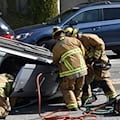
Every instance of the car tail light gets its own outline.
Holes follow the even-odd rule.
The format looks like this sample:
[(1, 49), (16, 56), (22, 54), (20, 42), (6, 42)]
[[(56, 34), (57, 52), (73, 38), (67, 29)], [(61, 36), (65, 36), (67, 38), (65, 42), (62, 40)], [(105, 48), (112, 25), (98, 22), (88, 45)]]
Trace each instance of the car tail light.
[(5, 34), (0, 36), (11, 39), (14, 39), (14, 35), (12, 34)]

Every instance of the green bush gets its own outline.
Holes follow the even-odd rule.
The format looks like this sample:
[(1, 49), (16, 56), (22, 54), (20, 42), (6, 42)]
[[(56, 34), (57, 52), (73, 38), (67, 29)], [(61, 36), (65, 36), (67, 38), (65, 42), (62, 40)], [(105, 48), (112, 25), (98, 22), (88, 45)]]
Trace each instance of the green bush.
[(4, 17), (4, 19), (13, 29), (28, 25), (32, 25), (33, 24), (46, 22), (47, 20), (52, 18), (56, 16), (58, 13), (57, 4), (57, 0), (28, 0), (28, 14), (24, 15), (21, 13), (16, 12), (15, 4), (15, 0), (14, 1), (14, 4), (12, 4), (13, 2), (10, 2), (13, 0), (8, 0), (8, 14), (6, 16), (2, 16), (3, 19)]
[(57, 4), (57, 0), (29, 0), (29, 4), (28, 2), (29, 6), (29, 8), (31, 15), (33, 18), (34, 23), (40, 23), (48, 21), (47, 20), (52, 18), (58, 14)]

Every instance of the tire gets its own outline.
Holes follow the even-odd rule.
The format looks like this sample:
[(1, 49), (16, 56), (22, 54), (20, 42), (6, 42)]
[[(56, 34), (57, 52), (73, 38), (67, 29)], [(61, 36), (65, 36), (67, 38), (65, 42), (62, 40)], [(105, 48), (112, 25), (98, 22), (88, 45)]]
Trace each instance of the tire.
[(43, 46), (51, 51), (52, 51), (52, 49), (56, 42), (54, 39), (50, 38), (45, 38), (41, 40), (38, 40), (40, 41), (36, 44), (39, 46)]

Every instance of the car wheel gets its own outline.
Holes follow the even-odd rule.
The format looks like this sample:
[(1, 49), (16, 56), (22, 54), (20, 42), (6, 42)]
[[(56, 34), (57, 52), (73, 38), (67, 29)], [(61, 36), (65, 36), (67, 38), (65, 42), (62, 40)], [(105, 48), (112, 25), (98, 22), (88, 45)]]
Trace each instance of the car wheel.
[(36, 44), (39, 46), (43, 46), (51, 51), (52, 51), (52, 49), (56, 42), (54, 39), (49, 38), (45, 38), (41, 40)]
[(112, 51), (118, 55), (120, 55), (120, 50), (119, 49), (118, 50), (114, 50)]

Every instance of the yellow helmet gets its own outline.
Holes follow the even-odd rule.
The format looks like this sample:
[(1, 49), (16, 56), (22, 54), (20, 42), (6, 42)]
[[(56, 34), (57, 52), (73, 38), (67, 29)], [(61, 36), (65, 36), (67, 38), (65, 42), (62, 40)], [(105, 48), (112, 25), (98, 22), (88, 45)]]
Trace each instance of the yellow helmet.
[(78, 29), (75, 28), (75, 29), (71, 27), (68, 27), (64, 29), (65, 34), (68, 36), (69, 36), (76, 37), (74, 36), (78, 33)]
[(72, 27), (68, 27), (64, 29), (65, 34), (66, 33), (68, 32), (72, 33), (73, 32), (73, 28)]
[(52, 34), (53, 38), (55, 37), (56, 33), (61, 32), (65, 33), (64, 32), (63, 29), (61, 27), (57, 26), (53, 28)]

